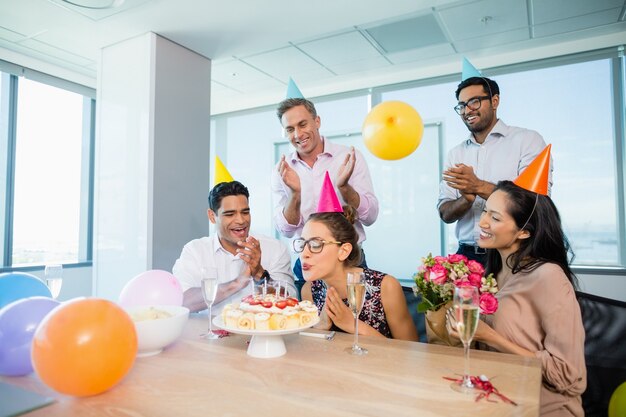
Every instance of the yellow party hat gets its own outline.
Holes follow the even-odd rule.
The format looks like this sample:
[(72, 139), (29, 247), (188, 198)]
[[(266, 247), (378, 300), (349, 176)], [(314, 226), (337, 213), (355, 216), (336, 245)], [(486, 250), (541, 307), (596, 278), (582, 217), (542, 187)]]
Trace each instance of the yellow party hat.
[(232, 176), (227, 169), (218, 156), (215, 156), (215, 170), (214, 185), (224, 182), (230, 182), (234, 181)]

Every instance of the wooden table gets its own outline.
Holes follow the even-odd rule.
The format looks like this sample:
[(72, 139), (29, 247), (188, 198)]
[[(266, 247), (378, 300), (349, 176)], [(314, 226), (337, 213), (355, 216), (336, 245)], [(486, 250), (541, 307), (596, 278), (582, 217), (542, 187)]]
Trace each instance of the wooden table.
[(501, 392), (519, 404), (515, 406), (501, 402), (474, 401), (474, 397), (454, 392), (441, 376), (454, 376), (463, 370), (463, 349), (401, 341), (361, 337), (362, 344), (370, 353), (362, 357), (348, 355), (343, 349), (351, 345), (353, 336), (348, 334), (338, 334), (333, 341), (301, 336), (297, 334), (283, 336), (287, 349), (286, 356), (270, 359), (257, 359), (246, 355), (248, 336), (233, 335), (217, 340), (202, 340), (197, 336), (206, 329), (207, 315), (192, 315), (181, 338), (159, 355), (137, 359), (131, 371), (119, 385), (100, 395), (84, 398), (75, 398), (58, 394), (45, 386), (34, 374), (23, 377), (0, 377), (2, 381), (55, 397), (58, 402), (32, 412), (27, 416), (329, 416), (475, 416), (538, 416), (541, 373), (539, 360), (491, 352), (471, 351), (471, 374), (486, 374)]

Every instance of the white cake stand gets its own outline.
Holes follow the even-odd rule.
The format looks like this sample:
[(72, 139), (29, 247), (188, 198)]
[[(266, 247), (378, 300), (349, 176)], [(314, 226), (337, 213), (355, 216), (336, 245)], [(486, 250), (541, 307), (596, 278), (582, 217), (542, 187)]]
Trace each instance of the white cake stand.
[(281, 356), (286, 353), (286, 349), (284, 341), (282, 337), (284, 335), (296, 333), (313, 326), (320, 322), (318, 318), (305, 326), (297, 328), (282, 330), (245, 330), (229, 327), (224, 324), (221, 316), (216, 316), (213, 320), (213, 324), (222, 329), (235, 334), (252, 335), (247, 351), (247, 355), (257, 358), (272, 358)]

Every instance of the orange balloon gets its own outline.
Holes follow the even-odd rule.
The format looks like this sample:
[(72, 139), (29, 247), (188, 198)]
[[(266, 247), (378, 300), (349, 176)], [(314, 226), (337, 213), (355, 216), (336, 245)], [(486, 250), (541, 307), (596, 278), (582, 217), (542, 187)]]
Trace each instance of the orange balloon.
[(47, 385), (58, 392), (75, 396), (86, 396), (99, 394), (109, 389), (118, 383), (132, 367), (137, 353), (137, 337), (135, 327), (129, 315), (117, 305), (107, 300), (94, 298), (82, 298), (67, 302), (57, 308), (44, 319), (34, 335), (31, 355), (34, 369), (41, 380)]

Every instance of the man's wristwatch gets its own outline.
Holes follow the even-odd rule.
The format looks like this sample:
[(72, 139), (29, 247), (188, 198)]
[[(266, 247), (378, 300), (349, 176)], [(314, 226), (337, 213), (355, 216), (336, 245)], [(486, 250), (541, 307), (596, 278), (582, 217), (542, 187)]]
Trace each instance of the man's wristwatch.
[(268, 281), (272, 278), (267, 270), (264, 270), (259, 280), (260, 283), (263, 283)]

